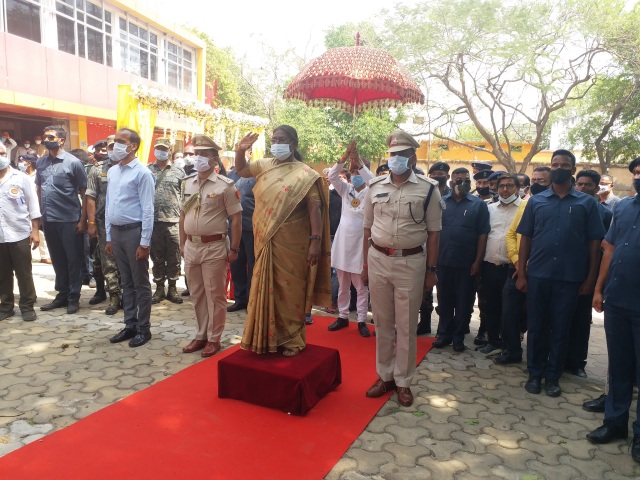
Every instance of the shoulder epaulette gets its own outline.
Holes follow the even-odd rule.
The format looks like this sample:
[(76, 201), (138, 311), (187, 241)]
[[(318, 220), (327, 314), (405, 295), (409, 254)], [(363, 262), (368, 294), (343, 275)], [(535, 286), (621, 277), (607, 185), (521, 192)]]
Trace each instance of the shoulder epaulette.
[(231, 179), (223, 175), (218, 175), (218, 178), (223, 181), (229, 184), (234, 184), (235, 182)]
[(431, 178), (425, 175), (421, 174), (415, 174), (417, 178), (418, 178), (431, 184), (434, 186), (438, 186), (438, 182)]
[(369, 181), (369, 186), (371, 186), (376, 183), (385, 179), (387, 177), (383, 175), (375, 178)]

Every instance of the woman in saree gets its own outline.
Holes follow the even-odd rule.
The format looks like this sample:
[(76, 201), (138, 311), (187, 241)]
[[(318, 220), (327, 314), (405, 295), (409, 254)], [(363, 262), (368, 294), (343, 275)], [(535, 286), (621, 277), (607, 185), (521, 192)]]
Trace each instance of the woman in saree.
[(287, 125), (282, 125), (273, 130), (271, 152), (274, 157), (247, 163), (244, 154), (258, 138), (258, 134), (250, 132), (236, 146), (235, 167), (239, 177), (256, 177), (256, 184), (254, 188), (255, 204), (253, 219), (255, 262), (241, 348), (259, 353), (277, 352), (280, 347), (284, 356), (296, 356), (306, 347), (305, 324), (305, 313), (309, 305), (325, 305), (331, 298), (330, 275), (330, 248), (328, 206), (328, 187), (321, 176), (302, 162), (298, 151), (298, 137), (295, 129)]

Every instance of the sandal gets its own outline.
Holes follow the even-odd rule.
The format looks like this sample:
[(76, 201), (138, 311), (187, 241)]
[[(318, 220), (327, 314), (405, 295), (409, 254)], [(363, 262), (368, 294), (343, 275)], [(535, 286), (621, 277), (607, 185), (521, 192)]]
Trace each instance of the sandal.
[(291, 357), (296, 356), (299, 354), (300, 354), (301, 350), (297, 349), (295, 350), (287, 348), (284, 348), (283, 353), (282, 351), (283, 356), (287, 357)]

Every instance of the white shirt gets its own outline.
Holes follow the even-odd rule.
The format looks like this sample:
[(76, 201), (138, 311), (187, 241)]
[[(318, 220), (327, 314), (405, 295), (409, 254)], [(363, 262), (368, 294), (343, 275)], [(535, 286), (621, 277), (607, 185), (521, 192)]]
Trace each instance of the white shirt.
[[(344, 167), (344, 163), (337, 163), (329, 170), (328, 179), (342, 199), (342, 206), (340, 222), (333, 241), (331, 255), (331, 267), (344, 271), (357, 274), (361, 274), (363, 261), (362, 255), (364, 212), (364, 199), (368, 190), (367, 186), (358, 192), (354, 186), (340, 177), (340, 173)], [(376, 176), (364, 165), (358, 172), (364, 179), (366, 184)]]
[(0, 243), (8, 243), (17, 242), (29, 237), (32, 229), (31, 221), (40, 218), (41, 216), (35, 185), (28, 175), (9, 167), (9, 170), (0, 181)]
[(495, 265), (509, 264), (510, 262), (507, 252), (506, 238), (506, 234), (511, 224), (517, 210), (522, 200), (518, 198), (510, 204), (506, 205), (499, 201), (488, 206), (491, 230), (488, 236), (484, 260)]

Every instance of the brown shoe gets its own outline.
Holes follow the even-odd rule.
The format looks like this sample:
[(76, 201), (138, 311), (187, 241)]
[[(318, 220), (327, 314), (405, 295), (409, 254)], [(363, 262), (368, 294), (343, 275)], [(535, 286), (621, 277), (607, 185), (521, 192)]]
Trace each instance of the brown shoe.
[(396, 387), (395, 380), (388, 381), (386, 382), (379, 378), (374, 385), (367, 390), (366, 396), (370, 398), (377, 398), (388, 392), (393, 391)]
[(203, 357), (210, 357), (214, 355), (220, 350), (221, 346), (219, 342), (207, 342), (206, 346), (204, 348), (201, 353), (202, 358)]
[(205, 340), (201, 340), (193, 339), (187, 346), (183, 347), (182, 352), (185, 353), (192, 353), (201, 350), (207, 345), (207, 341)]
[(411, 406), (413, 402), (413, 395), (409, 387), (399, 387), (395, 390), (397, 391), (398, 401), (400, 405), (407, 407)]

